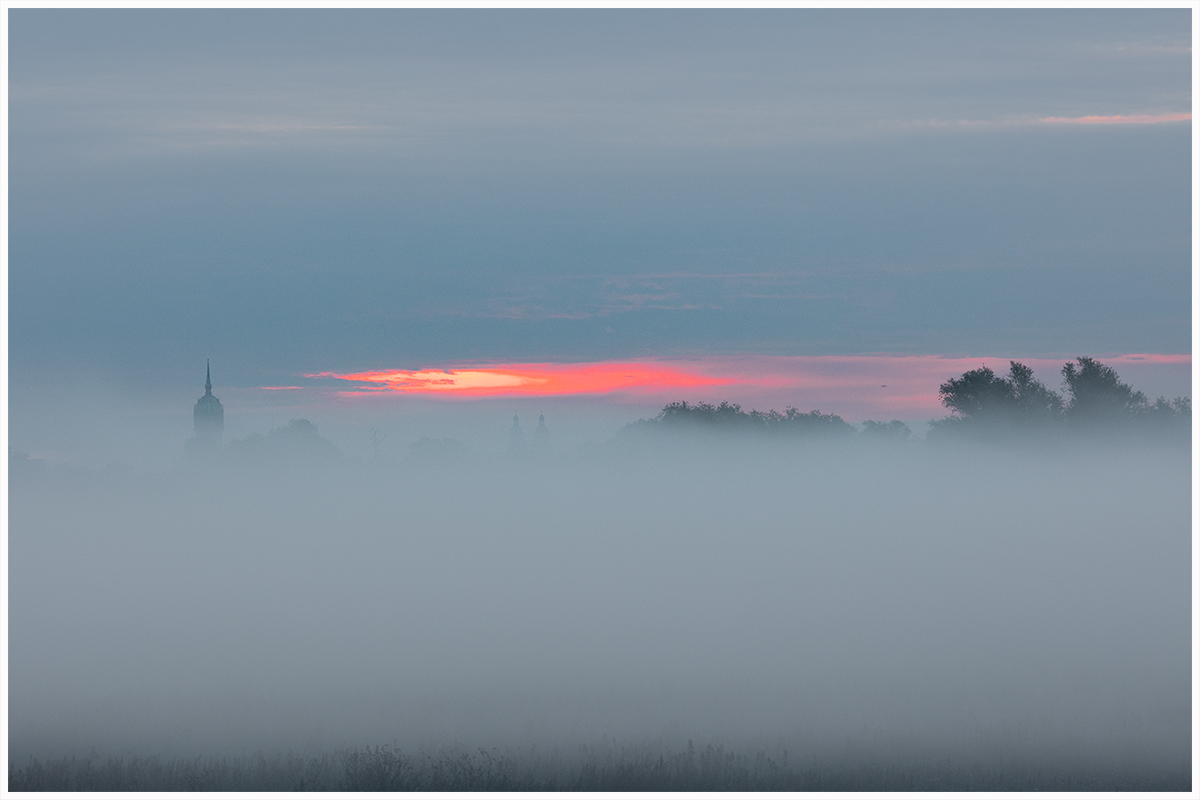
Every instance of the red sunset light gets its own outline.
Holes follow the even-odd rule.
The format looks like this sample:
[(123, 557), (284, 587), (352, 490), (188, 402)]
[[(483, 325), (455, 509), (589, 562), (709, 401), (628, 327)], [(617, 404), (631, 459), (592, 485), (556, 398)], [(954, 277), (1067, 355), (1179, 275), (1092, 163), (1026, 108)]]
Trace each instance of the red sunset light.
[[(491, 364), (408, 370), (381, 370), (351, 373), (322, 372), (304, 377), (345, 382), (337, 394), (345, 398), (416, 395), (457, 399), (509, 397), (631, 395), (663, 402), (681, 399), (728, 400), (761, 409), (791, 406), (832, 411), (853, 419), (881, 418), (928, 419), (945, 413), (936, 389), (949, 378), (984, 365), (1003, 373), (1008, 367), (1009, 358), (879, 354), (842, 356), (713, 356), (683, 361)], [(1151, 380), (1150, 394), (1180, 394), (1190, 381), (1190, 354), (1128, 354), (1106, 356), (1102, 359), (1139, 382)], [(1018, 357), (1050, 385), (1056, 385), (1065, 358)]]
[(652, 393), (677, 388), (693, 388), (737, 384), (737, 379), (715, 377), (676, 367), (647, 362), (639, 363), (601, 363), (583, 364), (522, 364), (469, 367), (440, 370), (386, 370), (347, 374), (323, 373), (305, 376), (316, 378), (335, 378), (359, 384), (358, 388), (344, 393), (436, 393), (478, 397), (495, 396), (527, 396), (604, 394), (618, 391)]

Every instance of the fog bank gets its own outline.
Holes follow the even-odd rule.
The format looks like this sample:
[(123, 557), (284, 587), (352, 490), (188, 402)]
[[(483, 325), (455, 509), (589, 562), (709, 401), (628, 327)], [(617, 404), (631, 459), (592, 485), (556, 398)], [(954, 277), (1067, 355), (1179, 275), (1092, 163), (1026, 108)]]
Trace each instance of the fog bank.
[(1058, 454), (966, 445), (829, 448), (818, 443), (688, 441), (637, 448), (612, 445), (534, 460), (482, 459), (373, 468), (345, 461), (322, 466), (186, 467), (156, 475), (45, 470), (13, 473), (10, 496), (10, 758), (137, 754), (185, 757), (388, 744), (410, 748), (449, 746), (573, 752), (586, 745), (682, 747), (690, 740), (789, 751), (794, 757), (1034, 758), (1187, 770), (1190, 756), (1190, 467), (1186, 447), (1075, 447)]

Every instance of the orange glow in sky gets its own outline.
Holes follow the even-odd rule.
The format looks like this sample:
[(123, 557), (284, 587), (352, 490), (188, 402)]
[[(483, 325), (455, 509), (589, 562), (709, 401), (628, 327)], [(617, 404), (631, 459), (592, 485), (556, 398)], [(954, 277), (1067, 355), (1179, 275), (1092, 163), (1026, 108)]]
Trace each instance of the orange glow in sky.
[(612, 392), (657, 392), (679, 388), (715, 387), (737, 383), (735, 379), (709, 376), (685, 367), (660, 364), (654, 362), (628, 363), (601, 362), (580, 364), (518, 364), (436, 370), (386, 370), (348, 374), (324, 373), (305, 376), (313, 378), (335, 378), (359, 384), (351, 393), (443, 393), (465, 396), (516, 396), (606, 394)]
[[(944, 415), (937, 389), (943, 381), (985, 365), (1002, 374), (1009, 369), (1009, 358), (879, 354), (836, 356), (714, 356), (675, 361), (454, 365), (443, 369), (383, 370), (352, 373), (322, 372), (304, 377), (337, 381), (337, 394), (345, 398), (415, 396), (455, 399), (518, 397), (608, 396), (615, 401), (651, 404), (680, 400), (730, 401), (761, 409), (794, 406), (803, 411), (816, 410), (838, 413), (849, 419), (926, 419)], [(1127, 354), (1101, 356), (1099, 360), (1116, 368), (1123, 378), (1151, 396), (1188, 394), (1191, 359), (1189, 354)], [(1061, 390), (1061, 367), (1068, 358), (1026, 358), (1018, 356), (1050, 389)]]

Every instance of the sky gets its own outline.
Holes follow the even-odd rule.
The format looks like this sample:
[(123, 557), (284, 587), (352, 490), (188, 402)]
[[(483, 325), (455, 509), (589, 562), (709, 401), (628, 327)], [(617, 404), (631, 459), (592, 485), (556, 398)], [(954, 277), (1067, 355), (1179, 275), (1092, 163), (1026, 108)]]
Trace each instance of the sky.
[[(11, 10), (9, 15), (10, 379), (13, 443), (45, 449), (63, 412), (135, 404), (147, 414), (175, 414), (185, 436), (207, 358), (219, 389), (249, 409), (303, 407), (309, 416), (352, 402), (334, 376), (539, 367), (580, 402), (651, 409), (665, 398), (817, 407), (855, 421), (895, 413), (922, 420), (937, 415), (936, 386), (968, 364), (1042, 360), (1037, 376), (1056, 389), (1061, 362), (1082, 354), (1110, 358), (1190, 355), (1190, 12), (1186, 10), (944, 11)], [(1140, 388), (1170, 396), (1190, 393), (1190, 359), (1162, 358)], [(878, 362), (885, 355), (937, 365), (919, 391), (861, 393), (914, 361)], [(805, 381), (817, 357), (862, 367), (832, 395)], [(671, 377), (630, 387), (572, 383), (572, 374), (635, 369)]]

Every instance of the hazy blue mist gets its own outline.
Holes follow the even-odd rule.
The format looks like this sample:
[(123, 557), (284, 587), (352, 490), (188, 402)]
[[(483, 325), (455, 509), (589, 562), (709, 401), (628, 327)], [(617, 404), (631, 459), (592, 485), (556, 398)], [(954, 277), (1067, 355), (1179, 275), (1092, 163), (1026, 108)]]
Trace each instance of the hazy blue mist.
[(405, 748), (445, 745), (572, 753), (583, 745), (712, 742), (737, 747), (788, 748), (796, 761), (818, 758), (1031, 760), (1186, 772), (1190, 750), (1189, 470), (1186, 448), (1098, 448), (1080, 444), (1055, 453), (965, 446), (868, 448), (698, 442), (685, 439), (673, 446), (614, 446), (538, 462), (489, 456), (379, 468), (293, 463), (272, 468), (186, 469), (156, 475), (46, 471), (13, 477), (10, 541), (10, 756), (247, 754), (394, 742)]
[[(1191, 121), (1083, 125), (1049, 118), (1180, 115), (1192, 108), (1190, 11), (205, 11), (12, 9), (9, 13), (9, 445), (9, 757), (248, 754), (388, 743), (571, 753), (595, 744), (680, 747), (689, 740), (865, 763), (1030, 763), (1183, 776), (1191, 757), (1190, 470), (1186, 447), (1084, 443), (1028, 448), (914, 441), (895, 446), (612, 441), (617, 428), (662, 407), (639, 395), (465, 401), (278, 394), (304, 374), (476, 363), (758, 355), (934, 354), (1006, 358), (1191, 352)], [(184, 455), (206, 358), (225, 409), (226, 445), (307, 418), (341, 451), (329, 464), (255, 456), (207, 467)], [(540, 461), (503, 455), (514, 411), (528, 436), (545, 412), (553, 444)], [(423, 461), (419, 439), (459, 441)]]

